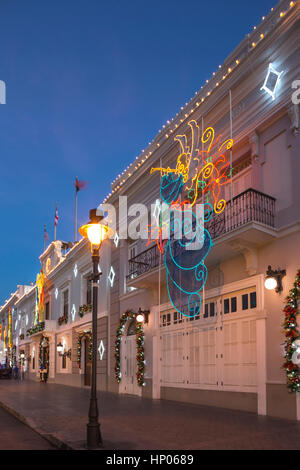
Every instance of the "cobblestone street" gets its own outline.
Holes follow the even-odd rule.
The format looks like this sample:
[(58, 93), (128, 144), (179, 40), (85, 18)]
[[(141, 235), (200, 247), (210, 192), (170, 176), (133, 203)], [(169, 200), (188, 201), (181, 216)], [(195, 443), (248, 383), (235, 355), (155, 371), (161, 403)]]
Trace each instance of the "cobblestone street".
[[(98, 394), (102, 437), (105, 449), (183, 449), (300, 449), (300, 424), (295, 422), (263, 417), (249, 413), (164, 401), (154, 401), (128, 396), (105, 393)], [(41, 434), (50, 435), (73, 448), (83, 448), (85, 437), (89, 399), (89, 389), (81, 389), (48, 383), (44, 384), (29, 382), (1, 381), (0, 386), (0, 403), (26, 419), (29, 425)], [(0, 441), (7, 434), (6, 421), (0, 420)]]

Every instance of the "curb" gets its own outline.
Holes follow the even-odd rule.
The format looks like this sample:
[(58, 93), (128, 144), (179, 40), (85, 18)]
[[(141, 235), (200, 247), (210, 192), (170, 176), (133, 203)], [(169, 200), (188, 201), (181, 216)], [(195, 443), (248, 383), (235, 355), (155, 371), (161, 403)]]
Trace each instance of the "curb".
[(35, 427), (33, 423), (29, 422), (25, 417), (15, 410), (4, 403), (4, 402), (0, 401), (0, 407), (1, 407), (17, 419), (39, 435), (44, 439), (48, 441), (49, 443), (55, 447), (60, 450), (76, 450), (70, 445), (63, 441), (52, 434), (43, 433), (42, 431)]

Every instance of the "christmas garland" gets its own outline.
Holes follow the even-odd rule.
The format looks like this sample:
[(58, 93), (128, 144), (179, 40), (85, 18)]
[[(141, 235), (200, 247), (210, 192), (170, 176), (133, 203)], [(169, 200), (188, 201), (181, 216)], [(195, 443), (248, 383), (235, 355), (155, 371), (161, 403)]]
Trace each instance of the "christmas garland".
[(92, 310), (92, 304), (85, 304), (81, 306), (80, 305), (79, 311), (79, 315), (81, 318), (87, 313), (91, 312)]
[[(42, 367), (48, 371), (49, 369), (49, 338), (44, 336), (42, 336), (39, 345), (39, 368), (41, 369)], [(43, 355), (43, 351), (45, 349), (44, 353)]]
[(16, 346), (14, 345), (13, 344), (9, 350), (9, 360), (11, 364), (12, 367), (16, 367), (15, 366), (17, 362), (16, 357)]
[[(122, 336), (124, 331), (127, 320), (136, 318), (136, 313), (128, 310), (121, 316), (118, 328), (117, 329), (115, 345), (115, 376), (118, 383), (120, 383), (121, 379), (121, 353), (120, 349)], [(137, 353), (136, 357), (137, 361), (137, 382), (139, 386), (145, 386), (144, 377), (145, 362), (144, 355), (144, 333), (142, 323), (136, 322), (136, 337)]]
[(57, 321), (59, 326), (60, 326), (64, 323), (67, 324), (68, 322), (68, 314), (63, 314), (65, 315), (60, 316)]
[[(300, 369), (298, 365), (297, 354), (297, 346), (294, 341), (300, 338), (300, 333), (297, 327), (298, 300), (300, 297), (300, 270), (298, 270), (294, 284), (294, 287), (290, 290), (289, 295), (286, 299), (286, 304), (283, 310), (285, 314), (285, 317), (283, 325), (285, 332), (285, 362), (283, 367), (286, 371), (287, 381), (287, 386), (290, 392), (300, 391)], [(293, 360), (293, 355), (296, 354), (296, 360)]]
[(28, 329), (26, 335), (27, 337), (32, 335), (36, 333), (44, 330), (45, 328), (45, 322), (41, 322), (31, 328)]
[(81, 368), (81, 357), (82, 343), (82, 339), (85, 338), (89, 341), (89, 345), (88, 349), (89, 359), (91, 362), (92, 358), (92, 332), (90, 331), (86, 331), (88, 332), (83, 332), (78, 334), (77, 347), (77, 359), (78, 367)]

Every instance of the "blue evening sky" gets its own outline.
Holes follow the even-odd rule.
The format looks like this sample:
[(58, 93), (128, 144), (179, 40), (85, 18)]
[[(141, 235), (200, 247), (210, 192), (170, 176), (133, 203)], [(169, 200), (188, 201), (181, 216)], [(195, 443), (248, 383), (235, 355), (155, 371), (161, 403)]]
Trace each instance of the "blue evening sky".
[(1, 220), (0, 245), (0, 306), (18, 284), (27, 284), (34, 280), (40, 268), (38, 257), (43, 250), (43, 228), (45, 223), (51, 240), (53, 236), (55, 200), (58, 202), (59, 220), (57, 237), (68, 241), (74, 239), (74, 191), (73, 182), (76, 176), (89, 182), (88, 188), (79, 193), (79, 223), (87, 221), (89, 209), (97, 206), (110, 190), (110, 183), (142, 150), (167, 120), (173, 117), (211, 75), (233, 49), (275, 4), (274, 0), (253, 0), (249, 2), (230, 0), (203, 1), (199, 0), (126, 0), (109, 1), (96, 0), (0, 0), (0, 79), (7, 83), (7, 105), (0, 105), (0, 145), (1, 167), (0, 202)]

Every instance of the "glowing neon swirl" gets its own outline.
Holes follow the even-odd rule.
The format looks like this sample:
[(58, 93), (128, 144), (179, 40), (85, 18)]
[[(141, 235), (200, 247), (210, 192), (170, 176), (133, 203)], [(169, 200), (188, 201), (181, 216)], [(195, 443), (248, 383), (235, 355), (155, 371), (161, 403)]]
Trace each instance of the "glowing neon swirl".
[[(207, 277), (207, 269), (204, 262), (212, 246), (212, 241), (209, 232), (204, 228), (204, 224), (210, 220), (214, 213), (219, 214), (225, 209), (226, 203), (224, 199), (220, 199), (221, 187), (230, 182), (231, 173), (230, 164), (222, 152), (230, 150), (233, 144), (231, 138), (222, 143), (220, 134), (215, 140), (215, 132), (212, 127), (208, 127), (201, 136), (201, 148), (207, 146), (207, 150), (199, 150), (200, 130), (197, 122), (193, 120), (188, 123), (191, 130), (191, 146), (187, 145), (187, 135), (176, 135), (175, 140), (179, 143), (180, 151), (175, 168), (165, 167), (152, 168), (150, 173), (159, 171), (161, 175), (160, 195), (162, 200), (171, 207), (170, 220), (164, 223), (160, 220), (149, 229), (150, 234), (147, 244), (155, 239), (159, 250), (162, 254), (165, 247), (164, 261), (167, 273), (167, 288), (170, 300), (174, 308), (184, 316), (193, 317), (199, 314), (202, 301), (200, 293), (205, 284)], [(199, 189), (205, 199), (202, 215), (195, 214), (192, 209), (199, 197)], [(188, 198), (182, 202), (179, 202), (179, 197), (184, 188), (187, 192)], [(185, 215), (189, 212), (190, 218), (193, 222), (182, 221), (182, 207)], [(170, 230), (171, 236), (165, 240), (166, 230)], [(195, 232), (191, 232), (193, 228), (197, 228)], [(212, 197), (212, 204), (208, 203)], [(181, 238), (174, 235), (180, 234)]]

